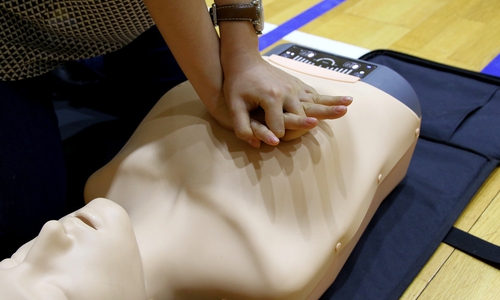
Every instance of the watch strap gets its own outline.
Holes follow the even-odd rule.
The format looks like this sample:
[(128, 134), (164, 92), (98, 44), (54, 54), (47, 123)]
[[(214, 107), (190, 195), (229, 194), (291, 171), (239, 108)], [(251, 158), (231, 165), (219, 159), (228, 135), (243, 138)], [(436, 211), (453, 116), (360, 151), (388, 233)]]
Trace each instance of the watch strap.
[(217, 6), (216, 8), (217, 22), (224, 21), (248, 21), (252, 22), (258, 19), (257, 10), (254, 4), (230, 4), (232, 5)]

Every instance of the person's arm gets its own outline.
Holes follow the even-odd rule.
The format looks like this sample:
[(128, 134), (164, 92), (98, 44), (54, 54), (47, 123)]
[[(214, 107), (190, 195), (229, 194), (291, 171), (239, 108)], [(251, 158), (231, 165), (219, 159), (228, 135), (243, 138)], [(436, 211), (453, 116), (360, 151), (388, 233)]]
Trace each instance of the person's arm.
[[(345, 114), (345, 107), (351, 101), (345, 101), (338, 97), (330, 97), (317, 105), (313, 104), (312, 94), (314, 90), (295, 78), (273, 67), (263, 60), (258, 50), (258, 39), (251, 22), (224, 22), (220, 24), (221, 39), (219, 39), (211, 21), (205, 1), (199, 0), (144, 0), (152, 17), (180, 66), (213, 117), (223, 126), (234, 130), (237, 136), (256, 148), (262, 141), (273, 146), (279, 143), (279, 137), (283, 136), (285, 127), (294, 131), (289, 137), (294, 138), (317, 125), (317, 118), (336, 118)], [(249, 112), (261, 106), (265, 112), (265, 125), (250, 119)], [(301, 102), (308, 102), (312, 114), (306, 118)], [(217, 5), (229, 4), (229, 0), (217, 0)], [(283, 110), (289, 111), (287, 115), (283, 115)]]
[[(346, 106), (350, 104), (351, 98), (319, 96), (315, 90), (298, 79), (272, 66), (263, 59), (259, 51), (258, 38), (253, 25), (247, 21), (225, 21), (218, 24), (220, 28), (221, 52), (220, 58), (224, 75), (224, 94), (231, 113), (235, 134), (243, 140), (251, 140), (255, 128), (249, 117), (249, 112), (259, 107), (265, 111), (265, 125), (270, 129), (275, 142), (278, 143), (278, 137), (287, 140), (298, 137), (314, 127), (318, 122), (305, 116), (327, 119), (342, 117), (346, 112)], [(214, 0), (217, 6), (236, 4), (249, 4), (252, 0)], [(284, 112), (288, 113), (286, 118), (294, 118), (297, 125), (296, 130), (289, 130), (291, 126), (285, 126)], [(304, 104), (311, 108), (306, 114)]]
[(145, 3), (153, 19), (181, 68), (210, 112), (213, 113), (216, 108), (215, 106), (219, 99), (223, 98), (222, 83), (223, 85), (223, 76), (219, 56), (219, 38), (213, 26), (207, 11), (206, 3), (201, 0), (144, 0)]
[[(299, 102), (291, 98), (303, 88), (296, 80), (276, 69), (263, 60), (258, 49), (258, 37), (252, 24), (247, 21), (227, 21), (219, 23), (221, 43), (221, 62), (225, 78), (224, 91), (232, 116), (235, 133), (240, 138), (246, 140), (251, 138), (250, 118), (247, 112), (262, 107), (265, 112), (265, 119), (267, 127), (272, 131), (277, 138), (283, 137), (285, 132), (283, 121), (283, 110), (299, 115), (304, 115)], [(217, 6), (233, 4), (248, 4), (251, 0), (214, 0)]]

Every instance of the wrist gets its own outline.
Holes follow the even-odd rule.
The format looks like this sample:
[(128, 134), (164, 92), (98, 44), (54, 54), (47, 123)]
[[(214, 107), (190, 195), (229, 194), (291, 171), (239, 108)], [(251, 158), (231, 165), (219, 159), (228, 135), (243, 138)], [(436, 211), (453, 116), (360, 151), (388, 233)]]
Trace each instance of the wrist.
[(255, 33), (255, 30), (253, 26), (250, 22), (225, 22), (220, 25), (220, 50), (221, 64), (223, 68), (228, 68), (235, 64), (239, 65), (246, 62), (248, 63), (256, 59), (260, 59), (261, 57), (258, 46), (259, 44), (258, 37)]

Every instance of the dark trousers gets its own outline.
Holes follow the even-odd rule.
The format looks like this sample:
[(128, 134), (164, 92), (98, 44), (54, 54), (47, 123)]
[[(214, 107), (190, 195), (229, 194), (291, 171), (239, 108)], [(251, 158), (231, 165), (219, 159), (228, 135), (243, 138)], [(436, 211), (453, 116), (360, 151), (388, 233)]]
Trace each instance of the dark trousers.
[[(0, 81), (0, 260), (11, 255), (19, 246), (35, 237), (46, 221), (59, 218), (83, 204), (83, 188), (86, 178), (106, 161), (95, 157), (112, 157), (121, 145), (112, 150), (103, 148), (99, 141), (108, 137), (121, 137), (120, 143), (124, 143), (140, 121), (161, 96), (172, 87), (186, 79), (155, 26), (154, 26), (122, 49), (96, 58), (70, 62), (47, 74), (29, 79), (11, 82)], [(70, 102), (73, 107), (87, 107), (114, 117), (121, 122), (107, 128), (108, 136), (98, 136), (103, 130), (88, 130), (86, 134), (76, 135), (66, 142), (62, 140), (53, 104), (63, 100)]]

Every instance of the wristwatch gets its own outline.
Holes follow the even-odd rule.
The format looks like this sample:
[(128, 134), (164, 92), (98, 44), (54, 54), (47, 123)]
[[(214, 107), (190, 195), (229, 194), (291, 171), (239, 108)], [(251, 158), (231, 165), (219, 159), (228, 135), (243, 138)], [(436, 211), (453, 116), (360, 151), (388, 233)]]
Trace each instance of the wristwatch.
[(233, 4), (229, 5), (217, 6), (214, 2), (209, 11), (214, 26), (218, 26), (219, 23), (223, 21), (250, 21), (253, 25), (257, 34), (261, 35), (264, 27), (264, 15), (262, 3), (262, 0), (252, 0), (252, 2), (248, 4)]

